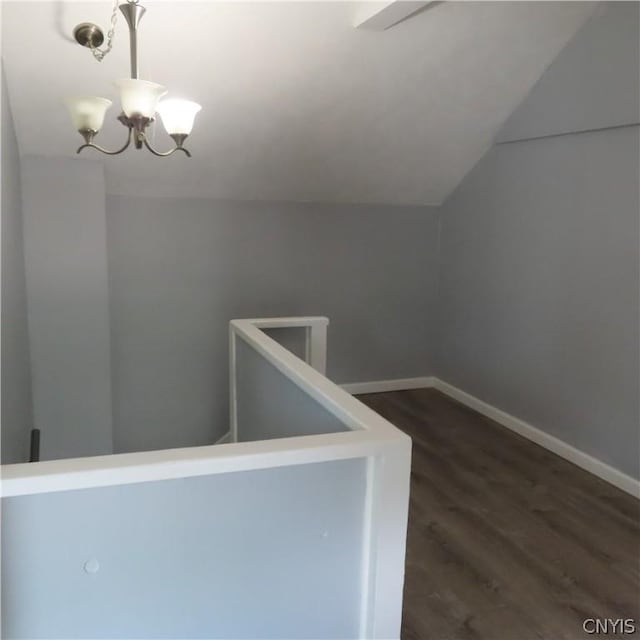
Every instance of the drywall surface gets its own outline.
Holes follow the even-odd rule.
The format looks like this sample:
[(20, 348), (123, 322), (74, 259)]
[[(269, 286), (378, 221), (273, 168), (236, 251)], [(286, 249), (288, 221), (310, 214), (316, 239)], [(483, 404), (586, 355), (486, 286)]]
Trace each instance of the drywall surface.
[(342, 422), (297, 386), (242, 339), (238, 337), (236, 341), (236, 376), (237, 382), (236, 393), (238, 401), (237, 413), (238, 433), (238, 442), (341, 432), (349, 430)]
[(338, 382), (387, 379), (423, 375), (432, 372), (433, 344), (428, 333), (433, 329), (437, 273), (437, 217), (435, 209), (416, 207), (338, 206), (306, 204), (229, 203), (209, 200), (113, 197), (107, 197), (107, 219), (111, 312), (115, 451), (130, 451), (213, 443), (228, 430), (228, 324), (231, 319), (281, 316), (326, 315), (331, 319), (328, 335), (328, 376)]
[(112, 638), (274, 638), (354, 638), (358, 636), (363, 523), (365, 495), (365, 460), (350, 460), (140, 484), (12, 498), (3, 500), (2, 539), (2, 630), (4, 638), (63, 638), (67, 639)]
[(31, 351), (35, 426), (41, 429), (42, 460), (112, 453), (110, 347), (103, 166), (95, 161), (55, 158), (25, 157), (22, 164), (23, 205), (28, 316)]
[(638, 62), (640, 55), (638, 32), (640, 21), (640, 4), (636, 2), (602, 2), (582, 29), (569, 43), (533, 88), (529, 95), (510, 117), (497, 138), (502, 141), (640, 122), (640, 77), (638, 73)]
[(4, 76), (2, 71), (2, 154), (2, 219), (1, 223), (2, 241), (2, 296), (1, 341), (2, 345), (1, 434), (2, 463), (26, 462), (28, 458), (29, 431), (33, 426), (29, 341), (28, 337), (21, 190), (20, 161)]
[(440, 299), (440, 353), (438, 375), (446, 381), (530, 423), (629, 474), (638, 477), (639, 389), (638, 359), (639, 347), (638, 170), (639, 136), (637, 127), (496, 146), (473, 171), (443, 211)]
[(290, 328), (276, 328), (262, 329), (263, 332), (302, 360), (306, 360), (306, 336), (307, 328), (303, 327), (292, 327)]
[[(522, 419), (634, 477), (639, 477), (639, 281), (639, 127), (634, 126), (495, 145), (442, 208), (441, 238), (441, 279), (439, 287), (439, 329), (438, 376), (479, 398)], [(624, 22), (635, 9), (616, 3), (594, 18), (568, 48), (548, 71), (545, 77), (555, 77), (555, 67), (577, 64), (574, 51), (583, 51), (581, 83), (600, 82), (586, 71), (606, 67), (607, 61), (594, 61), (594, 57), (612, 55), (611, 65), (617, 60), (617, 38), (628, 38), (626, 27), (619, 33), (610, 30), (611, 10)], [(601, 88), (567, 85), (565, 99), (543, 78), (529, 98), (536, 109), (523, 105), (521, 112), (530, 114), (532, 130), (540, 124), (546, 98), (551, 106)], [(615, 70), (624, 76), (616, 85), (637, 82), (639, 61), (637, 57)], [(631, 109), (633, 100), (624, 89), (607, 99)], [(604, 37), (610, 48), (589, 44)], [(633, 36), (638, 42), (638, 22)]]

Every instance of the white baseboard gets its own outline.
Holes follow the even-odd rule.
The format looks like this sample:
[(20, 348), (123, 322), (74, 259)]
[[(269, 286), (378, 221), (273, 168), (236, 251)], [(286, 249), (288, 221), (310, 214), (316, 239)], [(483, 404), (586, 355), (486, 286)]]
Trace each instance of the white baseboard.
[(507, 428), (563, 458), (635, 497), (640, 499), (640, 481), (616, 469), (563, 441), (453, 386), (435, 377), (433, 387), (445, 394)]
[(576, 465), (636, 498), (640, 498), (640, 481), (626, 474), (561, 440), (487, 403), (436, 377), (422, 377), (355, 383), (341, 385), (343, 389), (352, 394), (376, 393), (421, 388), (434, 388), (494, 421)]
[(421, 388), (433, 387), (435, 378), (427, 376), (423, 377), (409, 378), (365, 382), (344, 384), (340, 385), (344, 390), (353, 395), (360, 394), (385, 392)]
[(232, 441), (231, 438), (231, 431), (228, 431), (214, 443), (215, 445), (222, 444), (230, 443)]

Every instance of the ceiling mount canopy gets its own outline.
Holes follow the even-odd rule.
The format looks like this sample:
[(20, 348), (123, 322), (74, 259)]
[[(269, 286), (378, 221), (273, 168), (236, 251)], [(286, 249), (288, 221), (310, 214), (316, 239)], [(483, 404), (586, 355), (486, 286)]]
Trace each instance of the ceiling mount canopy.
[[(145, 147), (155, 156), (168, 156), (179, 150), (191, 157), (189, 151), (182, 145), (191, 132), (196, 115), (202, 107), (194, 102), (174, 98), (160, 101), (168, 90), (161, 85), (138, 78), (137, 28), (146, 10), (137, 0), (131, 0), (118, 6), (116, 0), (111, 20), (111, 27), (107, 35), (107, 44), (104, 50), (98, 48), (104, 41), (104, 34), (96, 24), (80, 23), (74, 30), (74, 37), (78, 43), (90, 49), (97, 60), (101, 61), (111, 50), (118, 8), (124, 16), (129, 29), (131, 72), (131, 78), (118, 80), (114, 84), (119, 89), (122, 111), (118, 119), (128, 130), (127, 138), (122, 148), (112, 151), (103, 148), (92, 142), (102, 127), (106, 112), (113, 102), (105, 98), (90, 96), (74, 96), (66, 99), (73, 124), (86, 142), (78, 148), (77, 154), (86, 148), (93, 148), (108, 155), (117, 155), (129, 147), (132, 141), (137, 149)], [(176, 145), (167, 152), (159, 152), (150, 145), (147, 134), (148, 128), (155, 120), (156, 113), (160, 114), (165, 129)]]

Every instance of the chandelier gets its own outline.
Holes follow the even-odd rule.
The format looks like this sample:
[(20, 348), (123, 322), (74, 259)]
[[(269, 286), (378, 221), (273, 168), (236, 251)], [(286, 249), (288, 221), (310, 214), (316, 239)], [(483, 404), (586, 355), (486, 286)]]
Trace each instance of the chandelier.
[[(117, 155), (126, 150), (133, 140), (136, 149), (146, 148), (155, 156), (168, 156), (179, 150), (191, 157), (189, 151), (182, 145), (191, 132), (196, 115), (202, 107), (195, 102), (179, 99), (159, 100), (167, 93), (167, 89), (161, 85), (138, 78), (137, 49), (137, 30), (145, 9), (137, 0), (130, 0), (119, 6), (115, 0), (107, 44), (104, 50), (99, 48), (104, 41), (103, 31), (93, 23), (82, 23), (74, 28), (74, 37), (78, 43), (90, 49), (97, 60), (101, 61), (112, 47), (118, 8), (125, 18), (129, 27), (130, 43), (131, 78), (117, 80), (114, 85), (119, 89), (122, 111), (118, 119), (128, 130), (126, 142), (119, 150), (111, 151), (94, 144), (94, 139), (102, 127), (107, 110), (113, 102), (102, 97), (84, 96), (69, 97), (65, 100), (73, 123), (85, 142), (77, 150), (77, 154), (86, 148), (92, 148), (109, 155)], [(168, 151), (162, 153), (152, 147), (148, 138), (148, 128), (155, 120), (156, 113), (160, 114), (164, 127), (176, 145)]]

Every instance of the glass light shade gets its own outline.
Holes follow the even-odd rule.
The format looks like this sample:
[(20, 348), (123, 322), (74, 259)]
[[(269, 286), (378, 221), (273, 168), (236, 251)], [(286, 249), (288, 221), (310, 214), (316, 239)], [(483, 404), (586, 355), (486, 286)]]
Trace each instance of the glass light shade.
[(202, 109), (201, 105), (191, 101), (179, 99), (167, 99), (158, 104), (157, 109), (167, 133), (171, 135), (176, 134), (189, 135), (193, 127), (195, 116)]
[(167, 93), (166, 88), (158, 84), (144, 80), (134, 79), (123, 79), (115, 82), (115, 86), (120, 90), (122, 109), (127, 117), (138, 116), (153, 117), (155, 113), (158, 100)]
[(107, 109), (111, 106), (112, 102), (107, 99), (99, 97), (81, 96), (65, 98), (65, 102), (69, 110), (74, 127), (78, 130), (91, 130), (98, 132), (102, 127)]

